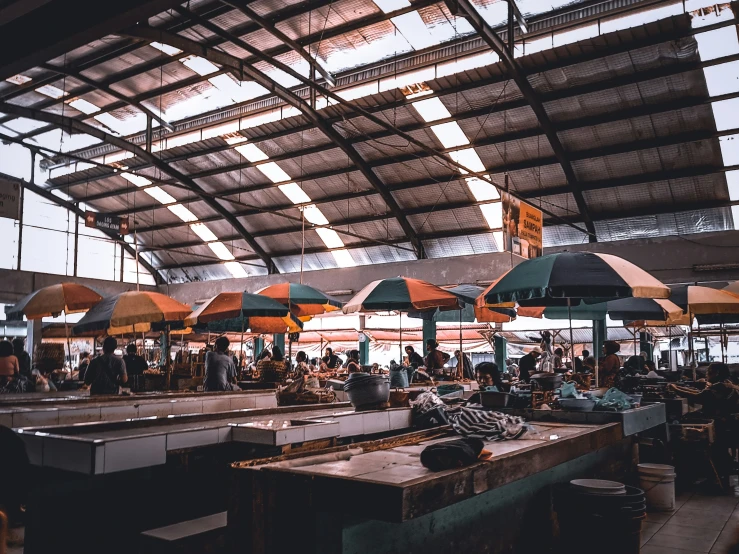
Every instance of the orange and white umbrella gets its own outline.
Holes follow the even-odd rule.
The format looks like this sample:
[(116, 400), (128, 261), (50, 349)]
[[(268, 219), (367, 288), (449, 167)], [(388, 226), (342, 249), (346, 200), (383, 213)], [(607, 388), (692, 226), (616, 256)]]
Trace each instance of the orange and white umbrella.
[(154, 292), (131, 291), (105, 298), (89, 311), (72, 329), (75, 334), (96, 331), (105, 332), (109, 335), (116, 335), (163, 330), (169, 325), (183, 326), (183, 321), (192, 311), (191, 307), (160, 293)]
[(36, 320), (45, 317), (56, 317), (62, 314), (77, 313), (87, 311), (101, 301), (103, 297), (93, 290), (86, 286), (74, 283), (61, 283), (42, 288), (28, 295), (6, 310), (7, 315), (25, 316), (29, 320)]

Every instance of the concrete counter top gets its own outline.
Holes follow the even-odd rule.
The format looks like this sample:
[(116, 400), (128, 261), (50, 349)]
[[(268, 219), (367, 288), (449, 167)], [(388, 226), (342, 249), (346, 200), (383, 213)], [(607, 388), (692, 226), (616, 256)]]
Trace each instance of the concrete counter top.
[(275, 391), (265, 390), (254, 391), (150, 395), (86, 397), (83, 402), (68, 402), (63, 400), (55, 402), (8, 404), (0, 406), (0, 424), (12, 428), (35, 426), (65, 425), (98, 422), (109, 422), (146, 417), (220, 412), (252, 408), (273, 408), (277, 406)]

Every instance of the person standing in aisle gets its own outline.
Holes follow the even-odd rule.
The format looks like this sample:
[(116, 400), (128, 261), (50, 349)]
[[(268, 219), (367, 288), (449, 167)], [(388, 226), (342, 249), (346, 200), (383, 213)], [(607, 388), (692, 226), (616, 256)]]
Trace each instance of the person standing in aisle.
[(137, 345), (131, 342), (127, 347), (127, 354), (122, 357), (126, 365), (127, 374), (130, 376), (134, 376), (143, 375), (148, 366), (144, 358), (137, 354)]
[(534, 347), (531, 352), (523, 356), (519, 361), (519, 378), (521, 382), (528, 383), (532, 374), (536, 373), (536, 368), (537, 360), (541, 355), (541, 349), (538, 347)]
[(103, 354), (92, 361), (85, 375), (85, 384), (90, 386), (90, 395), (105, 395), (118, 394), (120, 385), (125, 384), (128, 380), (125, 363), (122, 359), (114, 355), (117, 345), (116, 339), (112, 337), (107, 337), (103, 343)]
[(232, 385), (236, 383), (237, 374), (235, 365), (232, 357), (228, 351), (230, 343), (229, 338), (222, 336), (215, 340), (215, 350), (211, 352), (206, 353), (205, 362), (204, 391), (210, 392), (217, 391), (225, 391), (232, 390)]

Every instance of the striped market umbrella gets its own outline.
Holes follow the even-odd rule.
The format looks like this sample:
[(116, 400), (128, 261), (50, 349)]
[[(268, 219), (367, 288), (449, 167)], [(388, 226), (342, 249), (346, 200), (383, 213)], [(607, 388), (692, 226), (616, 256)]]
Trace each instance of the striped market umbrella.
[(234, 332), (273, 333), (298, 332), (302, 330), (302, 323), (290, 311), (288, 307), (273, 299), (259, 294), (252, 294), (244, 292), (225, 292), (217, 295), (207, 301), (185, 319), (185, 325), (193, 327), (197, 330), (206, 329), (212, 332)]
[(421, 280), (403, 277), (395, 277), (372, 282), (366, 286), (343, 307), (343, 313), (394, 311), (407, 312), (441, 309), (452, 310), (459, 309), (460, 303), (459, 298), (450, 292), (430, 283)]
[(71, 368), (72, 356), (69, 329), (66, 319), (67, 314), (85, 312), (100, 302), (103, 297), (93, 290), (86, 286), (74, 283), (61, 283), (48, 286), (33, 292), (22, 299), (13, 306), (6, 309), (6, 313), (10, 319), (20, 319), (24, 316), (29, 320), (37, 320), (46, 317), (57, 317), (63, 313), (66, 339), (67, 350)]
[(604, 319), (608, 314), (613, 320), (632, 321), (653, 321), (670, 322), (673, 326), (675, 321), (685, 320), (684, 311), (671, 301), (666, 299), (634, 298), (624, 298), (607, 302), (594, 304), (587, 304), (583, 302), (570, 308), (563, 307), (529, 308), (522, 307), (517, 310), (518, 315), (529, 317), (545, 317), (549, 319), (566, 319), (571, 315), (573, 319)]
[(280, 283), (282, 284), (272, 285), (257, 291), (258, 294), (271, 298), (286, 306), (288, 306), (293, 314), (302, 320), (308, 320), (312, 316), (338, 310), (343, 306), (342, 302), (312, 287), (297, 283)]
[(586, 252), (563, 252), (526, 260), (510, 270), (487, 289), (479, 303), (489, 307), (511, 307), (516, 303), (522, 307), (576, 306), (582, 303), (592, 304), (622, 298), (669, 298), (670, 289), (648, 273), (630, 262), (612, 255)]
[(683, 285), (673, 287), (671, 299), (685, 311), (696, 318), (701, 325), (709, 324), (734, 323), (739, 322), (739, 295), (731, 292), (732, 288), (718, 289), (703, 286)]
[(102, 296), (88, 287), (74, 283), (61, 283), (42, 288), (28, 295), (11, 307), (6, 309), (7, 315), (19, 317), (24, 316), (29, 320), (36, 320), (45, 317), (57, 317), (63, 313), (67, 314), (83, 312), (88, 310), (102, 300)]
[[(343, 309), (344, 314), (363, 312), (376, 312), (389, 311), (407, 312), (461, 309), (463, 303), (459, 298), (450, 292), (430, 283), (421, 280), (403, 277), (397, 277), (374, 281), (366, 286), (345, 305)], [(401, 363), (403, 358), (402, 331), (402, 315), (400, 321), (400, 357)]]
[(154, 292), (131, 291), (105, 298), (89, 311), (73, 328), (74, 334), (95, 331), (105, 332), (109, 335), (117, 335), (128, 334), (153, 330), (164, 330), (168, 325), (183, 326), (183, 320), (193, 311), (190, 307), (160, 293)]

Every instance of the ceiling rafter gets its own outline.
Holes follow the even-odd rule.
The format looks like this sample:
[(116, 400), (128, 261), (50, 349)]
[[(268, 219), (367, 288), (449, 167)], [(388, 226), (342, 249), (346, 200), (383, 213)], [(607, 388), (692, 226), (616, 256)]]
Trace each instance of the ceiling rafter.
[[(637, 217), (654, 215), (687, 213), (697, 210), (716, 209), (725, 208), (737, 204), (736, 200), (732, 202), (712, 200), (701, 202), (691, 202), (678, 205), (666, 206), (659, 206), (651, 205), (629, 213), (629, 217)], [(434, 233), (420, 234), (421, 240), (426, 241), (459, 237), (491, 234), (496, 231), (487, 227), (475, 227)], [(211, 265), (207, 260), (200, 262), (182, 262), (175, 264), (165, 264), (157, 268), (161, 271), (183, 268)], [(603, 222), (618, 220), (624, 218), (623, 212), (618, 211), (614, 212), (603, 212), (594, 214), (594, 221)], [(274, 259), (301, 255), (302, 249), (293, 249), (272, 252)], [(375, 247), (376, 243), (368, 241), (346, 245), (348, 250)], [(329, 249), (318, 247), (304, 249), (305, 255), (314, 254), (329, 253)], [(406, 238), (395, 238), (385, 241), (391, 245), (398, 245), (408, 242)], [(237, 257), (237, 261), (244, 262), (252, 261), (255, 257), (243, 256)], [(560, 225), (561, 222), (544, 219), (544, 225)], [(571, 219), (581, 221), (581, 215), (576, 215)], [(182, 252), (177, 253), (186, 257), (189, 254)]]
[(161, 117), (153, 111), (134, 98), (130, 98), (123, 94), (102, 83), (97, 82), (85, 76), (79, 72), (69, 68), (60, 67), (47, 63), (39, 66), (47, 70), (53, 71), (61, 75), (72, 77), (113, 97), (126, 104), (136, 108), (171, 131), (175, 130), (173, 125)]
[[(270, 90), (284, 101), (300, 110), (323, 133), (344, 152), (367, 180), (378, 192), (403, 229), (412, 244), (419, 259), (424, 257), (423, 247), (415, 232), (393, 197), (383, 183), (357, 151), (328, 123), (308, 104), (302, 99), (263, 73), (246, 64), (243, 71), (262, 86)], [(258, 56), (256, 49), (236, 37), (231, 36), (219, 27), (189, 12), (199, 24), (212, 32), (221, 36), (237, 46)], [(188, 11), (183, 8), (176, 8), (182, 16)], [(194, 42), (187, 51), (196, 48)]]
[(248, 0), (220, 0), (225, 4), (241, 12), (263, 29), (271, 35), (281, 41), (306, 61), (313, 70), (323, 76), (327, 83), (334, 87), (335, 84), (335, 77), (304, 49), (302, 45), (288, 36), (280, 30), (266, 18), (260, 16), (257, 12), (250, 8)]
[[(642, 150), (700, 141), (736, 133), (739, 129), (728, 129), (721, 132), (700, 130), (608, 145), (608, 146), (570, 152), (570, 159), (577, 161)], [(218, 195), (221, 200), (228, 201), (228, 197), (276, 187), (287, 182), (299, 183), (356, 172), (357, 168), (343, 167), (312, 174), (306, 174), (301, 177), (289, 181), (241, 187), (222, 192)], [(533, 158), (489, 168), (489, 174), (494, 174), (524, 170), (549, 165), (559, 165), (555, 156), (545, 156), (540, 158)], [(424, 154), (408, 154), (390, 159), (384, 158), (368, 163), (371, 169), (429, 158)], [(478, 147), (489, 146), (506, 142), (498, 137), (488, 137), (474, 142), (469, 146)], [(428, 180), (432, 182), (444, 182), (450, 179), (457, 179), (463, 177), (457, 173), (450, 172)], [(519, 131), (512, 135), (516, 138), (537, 137), (540, 133), (538, 129)], [(135, 210), (123, 211), (119, 213), (131, 213), (142, 212), (160, 208), (160, 206), (139, 206)], [(242, 169), (245, 164), (238, 164), (225, 173)], [(194, 179), (200, 179), (204, 177), (201, 173), (194, 173), (189, 176)], [(330, 196), (315, 202), (328, 202), (333, 201)], [(396, 190), (398, 185), (385, 185), (392, 190)], [(193, 201), (193, 198), (185, 198), (181, 202)], [(572, 192), (571, 186), (567, 185), (567, 192)], [(511, 133), (504, 138), (510, 141)], [(120, 194), (130, 193), (132, 188)], [(617, 117), (611, 121), (621, 121)], [(280, 160), (276, 156), (270, 160)], [(564, 189), (557, 187), (558, 193)], [(732, 94), (733, 97), (739, 97), (739, 94)], [(625, 113), (621, 111), (614, 114)]]
[[(329, 29), (324, 32), (319, 31), (296, 41), (304, 47), (321, 40), (326, 40), (376, 23), (438, 2), (440, 0), (417, 0), (412, 6), (402, 8), (388, 15), (381, 12), (365, 18), (348, 22)], [(278, 10), (274, 15), (268, 18), (269, 23), (275, 24), (326, 6), (331, 4), (333, 0), (314, 0), (309, 3), (300, 3), (301, 9), (293, 9), (297, 6), (289, 6), (282, 10)], [(141, 102), (195, 84), (206, 81), (215, 76), (228, 71), (222, 71), (204, 76), (197, 75), (185, 82), (177, 82), (137, 95), (136, 99)], [(172, 58), (167, 58), (158, 64), (148, 64), (139, 72), (128, 71), (122, 73), (122, 78), (112, 77), (110, 84), (134, 77), (172, 62)], [(248, 23), (234, 31), (240, 36), (258, 30), (259, 26), (254, 23)], [(268, 51), (270, 55), (279, 55), (290, 51), (290, 46), (278, 46)], [(207, 41), (203, 44), (209, 47), (214, 48), (226, 42), (220, 36), (217, 40)], [(47, 132), (49, 127), (28, 132), (23, 138), (29, 138)], [(55, 105), (57, 101), (49, 100), (32, 106), (41, 109)], [(114, 110), (126, 105), (120, 102), (105, 107), (106, 111)], [(72, 94), (81, 95), (90, 90), (75, 90)], [(0, 125), (11, 119), (0, 118)], [(169, 30), (173, 35), (176, 31)], [(86, 119), (83, 115), (79, 119)]]
[[(709, 67), (715, 65), (739, 60), (739, 54), (702, 62), (685, 62), (611, 78), (595, 82), (542, 93), (542, 101), (549, 102), (607, 90), (615, 87), (646, 82)], [(492, 108), (485, 107), (455, 114), (451, 118), (400, 127), (404, 131), (412, 131), (430, 127), (436, 124), (496, 113), (521, 107), (528, 105), (525, 99), (518, 98), (512, 100), (502, 101)], [(497, 76), (488, 80), (465, 82), (433, 96), (442, 97), (501, 82), (502, 78)], [(184, 154), (166, 157), (168, 163), (192, 159), (193, 157), (209, 155), (232, 149), (231, 145), (223, 144), (193, 153), (189, 151)], [(52, 184), (51, 188), (71, 187), (85, 185), (113, 176), (113, 167), (111, 172), (99, 175), (89, 175), (73, 180), (65, 179), (64, 183)], [(299, 133), (313, 128), (312, 124), (308, 123), (252, 139), (254, 144)], [(409, 103), (403, 99), (395, 102), (366, 108), (374, 113), (379, 113), (392, 110)], [(361, 116), (352, 113), (325, 118), (332, 123), (351, 120)], [(367, 134), (368, 139), (386, 138), (392, 135), (388, 131), (382, 130)], [(569, 121), (556, 123), (558, 129), (563, 125), (562, 129), (568, 128)], [(361, 136), (348, 139), (353, 142), (364, 140)], [(135, 167), (137, 171), (150, 166), (142, 164)], [(292, 156), (300, 156), (300, 152), (294, 152)], [(112, 190), (110, 196), (115, 196), (116, 192)]]
[[(621, 41), (617, 44), (609, 44), (608, 55), (615, 54), (654, 45), (658, 43), (682, 38), (693, 35), (694, 33), (715, 30), (731, 24), (733, 21), (724, 21), (695, 30), (688, 26), (681, 28), (672, 26), (660, 35), (649, 34), (632, 41)], [(546, 66), (527, 65), (526, 70), (528, 75), (544, 71), (563, 68), (596, 59), (604, 55), (597, 48), (546, 61)], [(494, 84), (508, 80), (507, 75), (498, 75), (473, 83), (467, 83), (445, 88), (445, 92), (452, 93), (461, 92), (473, 87)], [(739, 59), (739, 56), (728, 56), (704, 62), (688, 63), (681, 63), (680, 67), (685, 66), (685, 71), (692, 69), (703, 68)], [(409, 103), (404, 99), (379, 106), (364, 108), (370, 111), (376, 112), (401, 106)], [(651, 70), (656, 77), (661, 75), (666, 76), (671, 75), (672, 65), (664, 68), (658, 68)], [(616, 78), (628, 85), (631, 81), (631, 76), (625, 75)], [(351, 119), (359, 116), (353, 112), (340, 117), (346, 119)], [(102, 175), (89, 177), (90, 182), (106, 176)], [(300, 127), (293, 130), (297, 132), (304, 128)], [(598, 87), (599, 82), (592, 85), (585, 85)], [(671, 19), (680, 19), (680, 15)], [(313, 127), (308, 124), (305, 129)], [(529, 37), (537, 34), (532, 32)], [(333, 118), (332, 122), (340, 118)], [(594, 88), (593, 91), (602, 89)], [(79, 183), (71, 183), (72, 186)], [(84, 153), (84, 149), (79, 152)]]
[(555, 128), (550, 119), (542, 100), (529, 81), (524, 70), (515, 58), (512, 51), (503, 41), (468, 0), (450, 0), (467, 15), (467, 20), (480, 36), (500, 58), (523, 95), (533, 110), (567, 179), (568, 183), (572, 189), (572, 193), (588, 232), (590, 242), (597, 242), (597, 238), (594, 225), (586, 202), (578, 183), (578, 179), (572, 166), (570, 159), (561, 142)]
[[(202, 194), (204, 190), (189, 177), (185, 175), (140, 147), (79, 121), (64, 116), (6, 103), (0, 103), (0, 111), (33, 120), (49, 123), (70, 133), (75, 132), (80, 132), (88, 134), (104, 142), (108, 142), (122, 149), (130, 152), (154, 165), (157, 169), (183, 184), (196, 194)], [(216, 200), (204, 194), (203, 199), (209, 206), (231, 224), (264, 263), (269, 273), (276, 272), (276, 267), (270, 257), (244, 227), (242, 223), (235, 217), (221, 204)]]
[[(730, 166), (718, 168), (711, 166), (696, 167), (645, 174), (639, 174), (627, 177), (595, 181), (582, 182), (583, 191), (592, 191), (653, 183), (662, 181), (705, 176), (739, 170), (739, 166)], [(313, 203), (319, 206), (326, 204), (371, 196), (377, 193), (373, 189), (348, 192), (343, 194), (315, 199)], [(523, 197), (530, 201), (570, 192), (568, 185), (549, 188), (523, 191), (519, 191)], [(389, 185), (390, 190), (395, 192), (439, 184), (437, 179), (427, 179), (418, 181), (401, 183), (394, 185)], [(139, 233), (154, 233), (159, 231), (174, 230), (184, 226), (180, 223), (173, 223), (159, 224), (147, 227), (139, 227)], [(234, 212), (237, 217), (245, 217), (264, 213), (264, 210), (255, 208)], [(384, 220), (388, 218), (388, 214), (377, 214), (364, 217), (364, 222)], [(270, 211), (279, 211), (297, 208), (292, 204), (286, 203), (270, 207)], [(281, 234), (283, 230), (279, 230), (256, 233), (255, 237), (267, 236)], [(200, 219), (205, 223), (219, 221), (218, 215)], [(443, 211), (447, 209), (448, 204), (443, 204), (436, 207), (434, 211)], [(334, 223), (335, 226), (347, 225), (346, 219)], [(461, 175), (456, 176), (452, 174), (448, 178), (463, 179)], [(117, 215), (125, 215), (127, 212), (113, 212)]]

